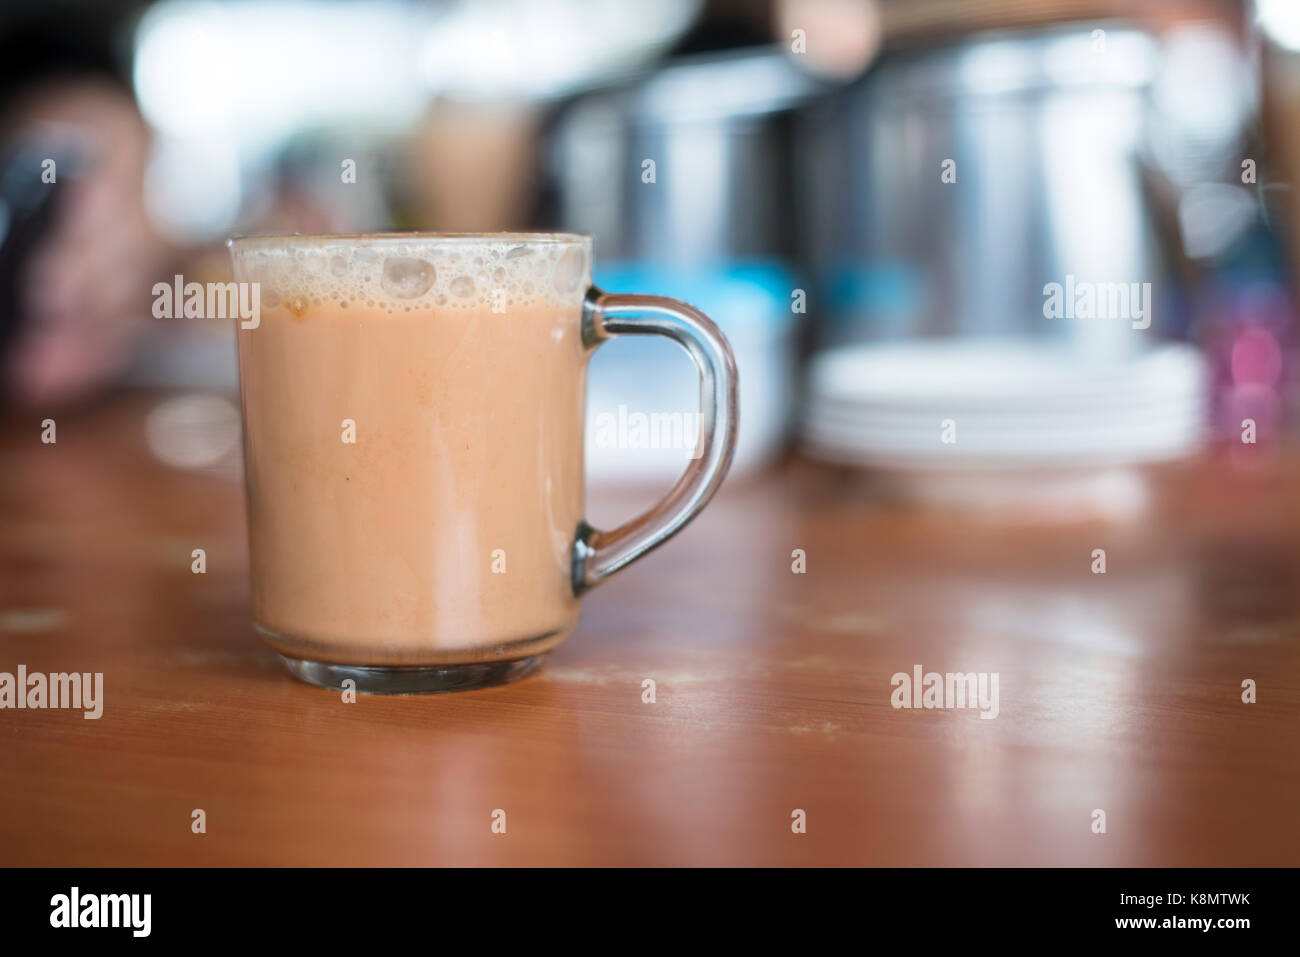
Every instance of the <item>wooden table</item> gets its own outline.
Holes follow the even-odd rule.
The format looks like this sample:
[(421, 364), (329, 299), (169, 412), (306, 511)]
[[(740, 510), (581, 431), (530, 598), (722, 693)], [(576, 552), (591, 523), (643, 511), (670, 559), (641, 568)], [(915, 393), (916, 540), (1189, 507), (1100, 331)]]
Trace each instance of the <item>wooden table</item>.
[[(38, 413), (8, 418), (0, 427), (0, 671), (103, 671), (105, 714), (95, 722), (74, 711), (0, 710), (0, 863), (14, 865), (463, 864), (1298, 865), (1300, 846), (1300, 463), (1286, 458), (1243, 469), (1220, 457), (1151, 475), (1151, 508), (1129, 521), (1016, 522), (957, 511), (888, 505), (852, 476), (796, 460), (756, 480), (732, 483), (685, 534), (587, 597), (582, 625), (540, 673), (517, 684), (472, 693), (418, 697), (363, 697), (356, 703), (292, 680), (250, 630), (242, 487), (230, 466), (187, 471), (160, 465), (147, 450), (144, 416), (157, 397), (123, 396), (58, 421), (58, 444), (41, 445)], [(891, 708), (891, 674), (924, 670), (998, 673), (1000, 715), (987, 721), (975, 711)], [(1107, 574), (1091, 573), (1092, 549), (1107, 549)], [(193, 548), (206, 548), (207, 574), (191, 573)], [(1258, 703), (1241, 703), (1244, 678), (1258, 682)], [(793, 549), (806, 550), (807, 573), (792, 573)], [(1094, 808), (1106, 811), (1106, 834), (1092, 833)], [(506, 811), (506, 834), (492, 833), (493, 810)], [(626, 512), (631, 502), (601, 501), (602, 514)], [(202, 808), (207, 833), (192, 833), (192, 810)], [(643, 679), (656, 681), (656, 702), (642, 702)], [(806, 834), (792, 833), (794, 810), (806, 812)]]

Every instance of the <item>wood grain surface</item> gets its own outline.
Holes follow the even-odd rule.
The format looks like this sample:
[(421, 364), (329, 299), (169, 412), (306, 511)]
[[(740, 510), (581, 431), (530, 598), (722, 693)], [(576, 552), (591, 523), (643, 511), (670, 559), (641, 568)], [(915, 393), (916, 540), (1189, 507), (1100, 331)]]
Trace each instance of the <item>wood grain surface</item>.
[[(250, 630), (242, 484), (232, 463), (194, 471), (162, 466), (148, 451), (145, 417), (157, 397), (127, 395), (58, 421), (58, 443), (42, 445), (39, 415), (9, 416), (0, 427), (0, 671), (103, 671), (105, 708), (99, 721), (68, 710), (0, 710), (0, 865), (779, 865), (1300, 865), (1300, 463), (1264, 452), (1250, 466), (1220, 456), (1147, 474), (1151, 508), (1128, 521), (1030, 521), (886, 504), (856, 477), (795, 459), (757, 479), (730, 483), (699, 520), (674, 541), (586, 597), (582, 625), (539, 674), (513, 685), (458, 695), (342, 698), (293, 681)], [(891, 674), (924, 669), (998, 673), (999, 717), (984, 721), (975, 710), (894, 710)], [(1107, 549), (1107, 574), (1091, 574), (1091, 551)], [(616, 515), (634, 506), (619, 496), (595, 504)], [(191, 573), (193, 548), (207, 550), (207, 574)], [(1241, 682), (1257, 681), (1258, 703), (1241, 703)], [(793, 549), (806, 551), (806, 574), (791, 573)], [(191, 833), (191, 813), (204, 809), (207, 833)], [(506, 811), (506, 834), (491, 832), (493, 810)], [(1106, 811), (1106, 834), (1092, 833), (1093, 810)], [(806, 812), (806, 834), (791, 832), (794, 810)], [(656, 702), (642, 702), (643, 679), (656, 681)]]

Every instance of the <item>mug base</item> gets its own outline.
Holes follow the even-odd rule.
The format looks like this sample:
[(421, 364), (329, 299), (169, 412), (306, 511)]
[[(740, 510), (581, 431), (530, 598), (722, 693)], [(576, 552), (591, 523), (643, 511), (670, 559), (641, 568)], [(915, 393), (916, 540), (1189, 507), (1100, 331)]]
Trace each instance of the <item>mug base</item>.
[(533, 673), (541, 664), (545, 654), (504, 661), (490, 661), (441, 665), (373, 666), (350, 665), (306, 660), (279, 654), (280, 658), (295, 677), (307, 683), (328, 689), (343, 690), (345, 681), (352, 680), (355, 691), (370, 694), (426, 694), (479, 689), (514, 681)]

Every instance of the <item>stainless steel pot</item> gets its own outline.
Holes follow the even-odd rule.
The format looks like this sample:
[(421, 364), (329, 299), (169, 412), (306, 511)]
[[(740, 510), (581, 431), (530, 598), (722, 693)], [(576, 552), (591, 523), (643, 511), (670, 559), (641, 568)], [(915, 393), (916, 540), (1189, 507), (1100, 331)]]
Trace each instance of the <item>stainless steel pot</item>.
[(1168, 326), (1176, 299), (1166, 277), (1167, 257), (1145, 189), (1141, 164), (1148, 107), (1145, 93), (1156, 75), (1159, 53), (1153, 39), (1133, 28), (1104, 24), (980, 35), (947, 47), (887, 55), (863, 80), (804, 113), (799, 133), (798, 178), (806, 205), (808, 252), (821, 280), (821, 312), (833, 320), (822, 329), (822, 344), (869, 338), (944, 336), (1066, 338), (1095, 353), (1126, 353), (1145, 344), (1126, 322), (1055, 320), (1044, 316), (1045, 286), (1050, 283), (1151, 283), (1154, 327)]
[(545, 156), (552, 208), (544, 215), (549, 223), (595, 236), (597, 255), (603, 260), (629, 260), (691, 265), (760, 257), (790, 259), (797, 250), (796, 217), (790, 185), (792, 177), (791, 111), (821, 89), (821, 85), (790, 64), (778, 50), (764, 50), (693, 56), (621, 84), (585, 94), (565, 106), (552, 123)]

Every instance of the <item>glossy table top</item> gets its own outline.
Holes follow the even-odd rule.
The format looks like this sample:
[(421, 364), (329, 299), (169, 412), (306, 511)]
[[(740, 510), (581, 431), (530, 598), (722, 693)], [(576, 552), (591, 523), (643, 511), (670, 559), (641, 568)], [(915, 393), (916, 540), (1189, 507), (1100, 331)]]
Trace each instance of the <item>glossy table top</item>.
[[(538, 674), (513, 685), (453, 695), (358, 699), (296, 683), (250, 630), (242, 487), (233, 455), (212, 469), (169, 468), (151, 455), (146, 416), (158, 399), (137, 394), (58, 418), (57, 444), (42, 445), (39, 414), (10, 415), (0, 423), (0, 672), (104, 672), (104, 715), (95, 721), (69, 710), (0, 710), (0, 863), (49, 865), (469, 864), (1300, 865), (1300, 461), (1284, 458), (1237, 466), (1220, 456), (1147, 474), (1148, 509), (1124, 519), (1037, 520), (887, 503), (857, 476), (796, 459), (757, 478), (733, 482), (680, 537), (586, 597), (582, 625)], [(894, 709), (891, 675), (924, 671), (997, 673), (1000, 709), (992, 721), (972, 709)], [(617, 494), (594, 501), (603, 519), (628, 514), (636, 503)], [(206, 549), (206, 574), (191, 573), (191, 551)], [(1243, 679), (1257, 682), (1257, 704), (1241, 703)], [(1094, 548), (1107, 551), (1106, 574), (1091, 573)], [(192, 833), (193, 810), (204, 810), (207, 833)], [(1106, 834), (1093, 834), (1094, 810), (1105, 810)], [(806, 834), (791, 830), (794, 811), (806, 813)], [(806, 572), (792, 572), (794, 549), (804, 551)], [(492, 831), (495, 810), (505, 810), (505, 834)], [(644, 680), (655, 681), (655, 702), (643, 702)]]

